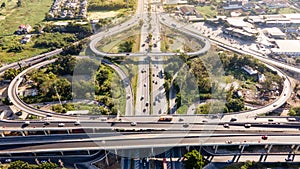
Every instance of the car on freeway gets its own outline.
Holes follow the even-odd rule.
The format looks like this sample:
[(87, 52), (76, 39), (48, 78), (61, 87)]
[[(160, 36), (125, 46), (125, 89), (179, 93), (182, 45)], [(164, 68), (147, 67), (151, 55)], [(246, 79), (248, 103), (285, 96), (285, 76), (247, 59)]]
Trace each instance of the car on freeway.
[(183, 126), (184, 127), (186, 128), (189, 127), (189, 123), (184, 123)]
[(64, 123), (60, 123), (59, 122), (58, 127), (64, 127), (66, 125)]
[(144, 44), (140, 45), (143, 47), (146, 45)]
[(227, 140), (226, 142), (225, 140), (225, 143), (230, 144), (232, 144), (232, 141), (231, 140)]
[(153, 44), (153, 47), (156, 48), (157, 46), (157, 44)]
[(12, 159), (5, 159), (5, 163), (9, 163), (12, 162)]
[(209, 121), (205, 120), (202, 120), (202, 123), (207, 123)]
[(183, 118), (179, 118), (179, 121), (184, 121), (184, 119)]
[(130, 99), (130, 94), (128, 94), (127, 97), (127, 99)]
[(250, 128), (251, 126), (251, 124), (249, 123), (247, 123), (243, 126), (246, 128)]
[(131, 122), (130, 125), (132, 126), (136, 126), (138, 124), (135, 122)]
[(228, 123), (224, 123), (226, 124), (223, 124), (224, 129), (225, 128), (229, 128), (229, 124)]
[(52, 115), (48, 113), (47, 115), (46, 113), (46, 117), (52, 117)]
[(228, 160), (227, 162), (228, 164), (234, 162), (232, 160)]
[(267, 135), (263, 135), (261, 138), (264, 140), (267, 140), (268, 138), (268, 136)]
[(50, 122), (46, 121), (45, 121), (43, 125), (45, 126), (50, 125)]
[(141, 73), (143, 73), (147, 71), (143, 68), (141, 71)]
[(126, 52), (126, 56), (129, 56), (131, 54), (127, 53)]
[(146, 112), (146, 108), (144, 108), (143, 110), (144, 114)]
[(233, 117), (229, 120), (232, 122), (237, 121), (237, 118)]
[(144, 83), (144, 87), (147, 87), (147, 83)]
[(75, 121), (74, 124), (75, 125), (77, 126), (80, 125), (80, 121)]
[(149, 106), (149, 102), (147, 101), (145, 105), (148, 106)]
[(17, 116), (21, 116), (22, 115), (22, 111), (19, 111), (15, 113)]
[(145, 99), (144, 98), (144, 95), (142, 95), (140, 99), (141, 100)]

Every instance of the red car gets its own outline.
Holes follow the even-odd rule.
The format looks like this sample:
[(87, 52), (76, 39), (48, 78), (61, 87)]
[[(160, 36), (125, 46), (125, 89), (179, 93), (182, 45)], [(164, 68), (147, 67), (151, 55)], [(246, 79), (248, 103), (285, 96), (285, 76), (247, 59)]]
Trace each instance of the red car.
[(263, 135), (262, 138), (263, 140), (267, 140), (268, 138), (268, 136), (267, 135)]

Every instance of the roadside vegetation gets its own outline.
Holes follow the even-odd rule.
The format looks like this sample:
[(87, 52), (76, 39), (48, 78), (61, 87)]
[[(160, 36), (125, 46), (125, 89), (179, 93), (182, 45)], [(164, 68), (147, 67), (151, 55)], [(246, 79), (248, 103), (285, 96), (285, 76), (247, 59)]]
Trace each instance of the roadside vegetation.
[(33, 26), (38, 23), (40, 23), (44, 20), (45, 16), (45, 11), (49, 11), (50, 8), (53, 2), (53, 0), (21, 0), (21, 5), (18, 6), (16, 0), (6, 0), (1, 2), (5, 2), (5, 7), (0, 8), (0, 37), (10, 35), (12, 35), (19, 26), (19, 25), (24, 24), (29, 24)]
[(128, 0), (128, 6), (126, 2), (127, 1), (119, 0), (112, 0), (108, 1), (102, 0), (88, 0), (88, 19), (91, 20), (99, 20), (98, 25), (101, 28), (111, 27), (110, 26), (118, 24), (126, 20), (126, 19), (129, 15), (134, 14), (135, 8), (136, 10), (137, 1), (133, 0)]
[(16, 35), (6, 36), (0, 37), (0, 63), (8, 63), (17, 61), (22, 59), (27, 58), (44, 53), (60, 48), (68, 46), (71, 46), (73, 42), (77, 41), (91, 34), (91, 28), (87, 25), (79, 25), (72, 23), (67, 24), (69, 25), (63, 26), (41, 25), (35, 29), (33, 33), (37, 34), (32, 35), (29, 42), (22, 44), (20, 42), (24, 35)]
[[(168, 59), (164, 69), (165, 75), (165, 86), (167, 98), (169, 98), (172, 84), (173, 82), (173, 88), (176, 94), (177, 113), (184, 114), (188, 111), (188, 106), (199, 100), (205, 100), (195, 110), (197, 114), (220, 113), (226, 113), (246, 110), (245, 103), (257, 105), (263, 105), (268, 103), (274, 99), (280, 94), (282, 89), (283, 79), (277, 75), (277, 72), (273, 71), (258, 60), (250, 56), (242, 55), (238, 55), (231, 52), (221, 51), (214, 47), (205, 55), (193, 59), (182, 53), (179, 57)], [(251, 67), (258, 72), (255, 74), (251, 75), (241, 68), (245, 66)], [(173, 79), (176, 72), (181, 69), (182, 72), (183, 65), (185, 65), (185, 73), (181, 72), (177, 73), (177, 78)], [(265, 78), (259, 82), (258, 74), (263, 74)]]
[[(57, 61), (40, 69), (33, 71), (26, 76), (26, 82), (22, 83), (29, 89), (37, 89), (37, 95), (29, 95), (22, 98), (28, 104), (34, 103), (58, 101), (59, 102), (68, 101), (73, 99), (86, 100), (91, 100), (93, 104), (89, 106), (91, 111), (89, 112), (96, 114), (116, 114), (118, 111), (125, 112), (125, 94), (122, 85), (119, 81), (119, 78), (110, 67), (98, 64), (91, 60), (85, 59), (80, 59), (78, 60), (73, 57), (68, 55), (59, 57)], [(79, 104), (69, 103), (53, 105), (52, 110), (61, 113), (65, 113), (68, 111), (81, 109), (87, 107)], [(76, 75), (74, 78), (73, 73)]]
[(140, 35), (139, 30), (140, 32), (140, 26), (137, 26), (132, 28), (118, 34), (111, 36), (109, 36), (103, 39), (97, 43), (97, 45), (98, 49), (104, 52), (112, 53), (116, 53), (130, 51), (134, 53), (137, 52), (139, 52), (140, 48)]
[(168, 28), (169, 27), (163, 26), (162, 25), (162, 30), (163, 34), (161, 36), (161, 42), (160, 40), (161, 46), (161, 51), (164, 52), (180, 52), (184, 51), (185, 52), (189, 52), (196, 51), (201, 49), (203, 43), (196, 39), (192, 37), (187, 36), (177, 32), (176, 30)]
[(203, 157), (200, 153), (200, 152), (196, 150), (192, 150), (192, 151), (186, 153), (183, 158), (185, 159), (183, 161), (185, 168), (190, 169), (201, 169), (208, 163)]
[(19, 160), (17, 161), (12, 162), (9, 164), (0, 164), (0, 168), (7, 169), (55, 169), (59, 166), (57, 164), (50, 162), (46, 162), (36, 165), (30, 164), (26, 162)]
[(283, 168), (296, 169), (300, 166), (298, 164), (278, 162), (274, 163), (263, 163), (251, 161), (247, 161), (245, 162), (237, 163), (233, 163), (222, 168), (223, 169), (258, 169), (275, 168)]
[[(91, 29), (89, 24), (86, 25), (78, 24), (71, 22), (65, 26), (52, 25), (54, 22), (44, 22), (45, 15), (45, 11), (49, 11), (50, 8), (53, 2), (52, 0), (29, 0), (11, 1), (7, 0), (1, 3), (0, 12), (0, 62), (3, 64), (17, 61), (22, 59), (27, 58), (44, 53), (48, 52), (51, 50), (69, 45), (73, 42), (83, 38), (91, 34)], [(14, 34), (18, 29), (22, 25), (29, 25), (32, 29), (20, 35)], [(27, 33), (31, 35), (29, 42), (21, 43), (21, 42), (24, 37)]]

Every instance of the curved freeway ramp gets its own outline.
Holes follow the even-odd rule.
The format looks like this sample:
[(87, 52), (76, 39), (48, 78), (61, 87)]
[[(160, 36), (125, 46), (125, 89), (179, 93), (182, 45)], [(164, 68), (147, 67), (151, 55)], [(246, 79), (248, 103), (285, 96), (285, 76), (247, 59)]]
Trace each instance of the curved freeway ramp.
[[(13, 105), (14, 105), (19, 109), (30, 114), (31, 114), (42, 117), (52, 116), (52, 117), (60, 119), (69, 119), (71, 120), (78, 119), (78, 117), (60, 114), (55, 113), (48, 111), (41, 110), (34, 108), (30, 106), (24, 102), (22, 100), (18, 95), (18, 87), (22, 81), (24, 75), (30, 71), (52, 63), (57, 59), (51, 59), (53, 60), (48, 60), (37, 64), (30, 67), (23, 71), (12, 80), (8, 88), (8, 96)], [(126, 92), (126, 97), (130, 96), (126, 101), (126, 110), (125, 114), (130, 116), (133, 108), (133, 97), (132, 88), (130, 84), (125, 88)], [(114, 69), (119, 75), (121, 78), (123, 80), (127, 78), (126, 74), (123, 72), (121, 68), (110, 62), (102, 59), (102, 63), (107, 65)]]

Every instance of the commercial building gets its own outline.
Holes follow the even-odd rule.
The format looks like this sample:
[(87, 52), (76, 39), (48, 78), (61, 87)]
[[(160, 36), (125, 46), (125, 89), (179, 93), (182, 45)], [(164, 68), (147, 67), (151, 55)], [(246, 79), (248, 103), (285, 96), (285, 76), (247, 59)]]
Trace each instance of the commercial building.
[(264, 33), (268, 35), (270, 38), (279, 39), (284, 39), (286, 38), (286, 34), (282, 32), (279, 28), (275, 27), (271, 27), (273, 28), (268, 28), (264, 29)]
[(271, 51), (272, 53), (276, 55), (281, 55), (294, 56), (300, 56), (300, 40), (275, 40), (276, 48), (272, 48)]

